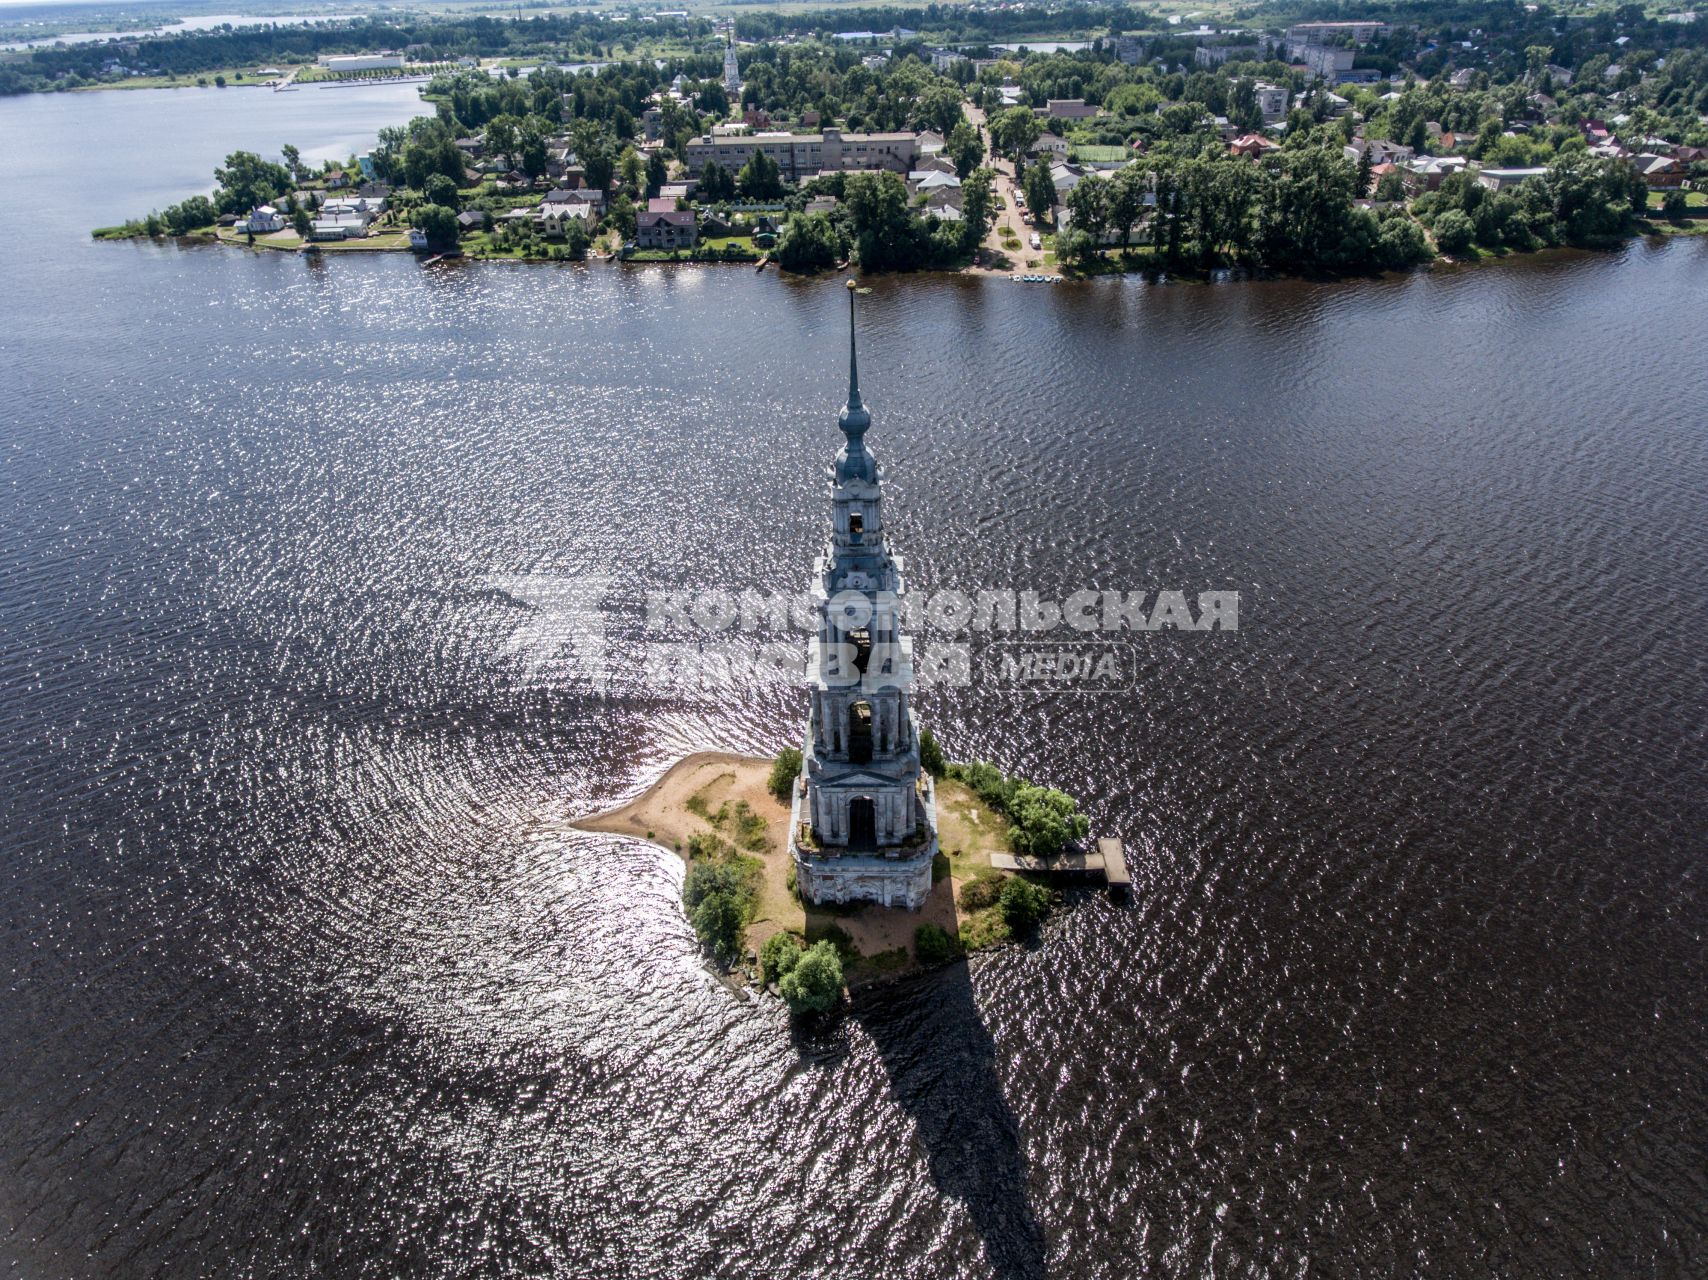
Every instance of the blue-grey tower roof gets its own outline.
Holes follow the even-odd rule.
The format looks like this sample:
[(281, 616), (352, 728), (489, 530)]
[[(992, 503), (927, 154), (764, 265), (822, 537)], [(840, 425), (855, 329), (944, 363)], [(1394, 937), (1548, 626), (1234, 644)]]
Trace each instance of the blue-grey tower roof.
[(847, 283), (850, 303), (850, 366), (848, 399), (839, 417), (839, 426), (846, 436), (846, 443), (837, 456), (836, 481), (842, 483), (852, 480), (861, 480), (871, 483), (877, 482), (877, 461), (864, 446), (863, 437), (871, 422), (870, 414), (864, 405), (859, 391), (855, 326), (855, 300), (857, 289), (856, 282), (850, 279)]

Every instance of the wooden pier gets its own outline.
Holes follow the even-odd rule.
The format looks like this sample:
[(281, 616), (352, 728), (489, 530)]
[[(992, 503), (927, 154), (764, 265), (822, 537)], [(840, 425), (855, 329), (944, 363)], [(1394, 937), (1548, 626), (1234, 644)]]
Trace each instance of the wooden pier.
[(995, 853), (989, 855), (990, 865), (997, 870), (1069, 877), (1102, 877), (1112, 898), (1123, 899), (1130, 894), (1130, 879), (1121, 840), (1106, 837), (1097, 839), (1094, 851), (1072, 851), (1049, 857)]

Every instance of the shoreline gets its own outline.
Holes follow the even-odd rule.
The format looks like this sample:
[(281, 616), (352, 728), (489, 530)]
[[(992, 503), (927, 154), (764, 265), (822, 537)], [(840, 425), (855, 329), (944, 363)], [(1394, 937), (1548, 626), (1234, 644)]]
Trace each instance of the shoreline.
[(934, 924), (960, 939), (967, 954), (1007, 943), (1006, 932), (993, 929), (984, 912), (970, 912), (959, 905), (961, 887), (975, 879), (1006, 878), (989, 864), (989, 854), (1006, 850), (1006, 825), (958, 783), (939, 781), (939, 854), (927, 903), (918, 912), (872, 905), (821, 908), (803, 903), (792, 891), (792, 862), (787, 839), (788, 809), (767, 790), (772, 760), (719, 751), (702, 751), (677, 759), (639, 795), (620, 805), (562, 823), (569, 830), (643, 840), (685, 860), (689, 840), (697, 834), (721, 832), (715, 817), (722, 806), (746, 803), (764, 823), (764, 848), (742, 848), (764, 864), (763, 880), (754, 917), (747, 925), (745, 951), (756, 957), (767, 938), (781, 931), (796, 933), (809, 943), (829, 937), (843, 953), (847, 984), (851, 988), (927, 969), (915, 953), (914, 933), (923, 924)]
[[(1475, 249), (1459, 258), (1441, 254), (1408, 270), (1335, 274), (1260, 271), (1238, 266), (1217, 266), (1206, 269), (1162, 267), (1152, 263), (1085, 272), (1056, 265), (1041, 273), (974, 265), (872, 273), (898, 277), (914, 275), (1005, 279), (1025, 283), (1042, 274), (1052, 283), (1082, 283), (1111, 278), (1143, 278), (1154, 284), (1243, 284), (1288, 281), (1331, 283), (1448, 269), (1455, 271), (1492, 264), (1539, 260), (1562, 252), (1591, 253), (1609, 252), (1637, 240), (1708, 235), (1708, 212), (1674, 222), (1659, 218), (1639, 219), (1630, 233), (1606, 243), (1592, 245), (1560, 244), (1522, 250)], [(313, 242), (315, 252), (408, 254), (421, 261), (448, 256), (461, 261), (560, 266), (607, 262), (643, 268), (680, 266), (765, 268), (806, 279), (838, 272), (791, 273), (771, 261), (721, 261), (695, 258), (630, 260), (615, 254), (589, 253), (580, 258), (557, 258), (459, 251), (450, 255), (435, 255), (395, 242), (403, 228), (356, 240)], [(224, 227), (199, 228), (179, 235), (124, 234), (122, 225), (92, 228), (90, 237), (99, 243), (173, 240), (184, 243), (303, 255), (307, 245), (268, 243), (261, 237), (252, 244)], [(383, 237), (388, 243), (366, 243)]]

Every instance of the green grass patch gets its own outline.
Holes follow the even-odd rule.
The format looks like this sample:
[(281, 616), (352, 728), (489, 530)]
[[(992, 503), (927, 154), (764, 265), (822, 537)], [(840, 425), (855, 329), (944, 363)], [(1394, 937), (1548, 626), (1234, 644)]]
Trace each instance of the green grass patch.
[[(1708, 211), (1708, 192), (1693, 190), (1686, 192), (1686, 208), (1692, 211)], [(1648, 192), (1648, 208), (1652, 210), (1659, 210), (1662, 206), (1668, 192), (1656, 190)]]
[(834, 946), (845, 965), (852, 964), (862, 958), (861, 952), (849, 933), (839, 925), (830, 921), (809, 919), (806, 926), (806, 939), (809, 945), (822, 941), (828, 941)]
[(880, 952), (860, 959), (851, 963), (849, 967), (863, 972), (876, 973), (893, 973), (905, 969), (909, 964), (911, 959), (908, 948), (904, 946)]
[(958, 933), (958, 942), (964, 951), (971, 952), (989, 949), (1008, 943), (1012, 939), (1007, 924), (1000, 910), (994, 906), (962, 918)]

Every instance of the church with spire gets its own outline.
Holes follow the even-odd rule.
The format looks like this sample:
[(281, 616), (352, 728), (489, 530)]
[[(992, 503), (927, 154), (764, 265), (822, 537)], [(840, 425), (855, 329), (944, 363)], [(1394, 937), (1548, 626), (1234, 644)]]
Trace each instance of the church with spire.
[(830, 472), (831, 534), (824, 554), (815, 559), (811, 590), (816, 628), (808, 653), (809, 706), (800, 773), (792, 795), (790, 841), (799, 892), (810, 903), (871, 902), (917, 910), (929, 896), (937, 839), (935, 790), (920, 762), (918, 733), (910, 703), (914, 650), (899, 621), (904, 590), (901, 559), (887, 551), (878, 462), (864, 443), (872, 419), (860, 396), (854, 330), (855, 285), (850, 280), (850, 361), (848, 398), (838, 420), (845, 439)]
[(726, 41), (722, 80), (723, 86), (739, 113), (739, 96), (742, 85), (739, 74), (736, 49), (734, 41), (734, 25), (732, 19)]

